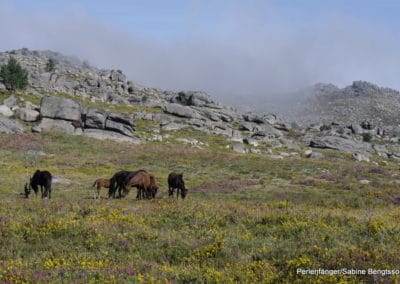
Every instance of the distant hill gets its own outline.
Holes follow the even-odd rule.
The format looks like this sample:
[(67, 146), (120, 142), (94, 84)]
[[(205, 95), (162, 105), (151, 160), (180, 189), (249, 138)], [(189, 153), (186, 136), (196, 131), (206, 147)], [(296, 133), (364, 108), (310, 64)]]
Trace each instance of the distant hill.
[(388, 88), (378, 86), (369, 82), (361, 81), (355, 81), (349, 86), (340, 88), (332, 84), (319, 83), (290, 94), (286, 94), (279, 98), (257, 103), (253, 110), (261, 112), (274, 111), (287, 120), (296, 122), (303, 125), (314, 123), (330, 123), (334, 122), (346, 125), (363, 123), (364, 121), (375, 125), (384, 126), (396, 126), (400, 124), (400, 118), (399, 114), (400, 104), (400, 95), (399, 91)]

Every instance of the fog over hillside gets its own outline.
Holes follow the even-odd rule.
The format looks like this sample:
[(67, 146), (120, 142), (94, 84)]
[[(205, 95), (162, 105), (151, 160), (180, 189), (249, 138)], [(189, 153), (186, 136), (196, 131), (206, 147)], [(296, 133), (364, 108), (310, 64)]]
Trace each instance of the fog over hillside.
[(287, 94), (318, 82), (331, 83), (343, 87), (355, 80), (370, 81), (379, 85), (400, 89), (399, 55), (400, 41), (392, 32), (361, 18), (335, 11), (315, 15), (304, 23), (279, 12), (275, 5), (252, 1), (247, 4), (233, 1), (229, 4), (208, 4), (219, 13), (208, 26), (204, 26), (205, 7), (194, 1), (189, 12), (184, 18), (185, 31), (177, 35), (162, 38), (149, 34), (132, 31), (107, 23), (107, 19), (93, 16), (90, 12), (76, 5), (64, 10), (31, 10), (21, 7), (11, 1), (6, 1), (0, 5), (0, 31), (3, 39), (0, 43), (0, 51), (22, 48), (45, 50), (49, 49), (76, 56), (99, 68), (122, 69), (129, 79), (138, 84), (172, 90), (205, 90), (218, 100), (241, 107), (256, 105), (260, 102), (279, 101)]

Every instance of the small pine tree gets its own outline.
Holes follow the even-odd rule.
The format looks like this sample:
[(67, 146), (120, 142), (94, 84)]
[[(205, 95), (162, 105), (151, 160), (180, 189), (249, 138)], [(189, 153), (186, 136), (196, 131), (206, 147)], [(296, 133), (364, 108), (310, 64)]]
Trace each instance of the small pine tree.
[(1, 66), (0, 71), (0, 77), (7, 90), (12, 91), (19, 89), (25, 89), (28, 85), (28, 74), (27, 70), (21, 67), (21, 66), (15, 58), (11, 57), (8, 61), (7, 64)]
[(45, 67), (46, 72), (53, 72), (55, 69), (55, 65), (56, 65), (54, 60), (51, 58), (49, 58), (46, 64), (46, 69)]
[(372, 134), (371, 134), (367, 132), (366, 132), (362, 134), (363, 141), (366, 142), (371, 142), (372, 138), (373, 138)]

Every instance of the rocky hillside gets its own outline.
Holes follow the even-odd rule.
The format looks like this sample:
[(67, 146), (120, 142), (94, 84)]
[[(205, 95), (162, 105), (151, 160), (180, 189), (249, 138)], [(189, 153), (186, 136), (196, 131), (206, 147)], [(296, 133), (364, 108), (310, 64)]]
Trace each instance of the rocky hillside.
[[(29, 88), (22, 93), (10, 95), (0, 82), (0, 98), (3, 103), (0, 107), (0, 132), (7, 133), (40, 132), (60, 131), (76, 135), (84, 135), (101, 139), (111, 139), (139, 143), (158, 141), (168, 143), (188, 143), (197, 147), (209, 144), (215, 138), (205, 139), (217, 135), (223, 137), (223, 146), (242, 153), (251, 153), (267, 155), (279, 159), (294, 155), (303, 155), (314, 158), (321, 158), (318, 152), (309, 151), (308, 147), (333, 149), (353, 154), (356, 159), (369, 160), (369, 156), (374, 153), (387, 158), (400, 158), (400, 148), (398, 144), (400, 135), (398, 111), (400, 104), (399, 92), (389, 89), (381, 88), (366, 82), (355, 82), (350, 86), (340, 90), (336, 86), (319, 84), (303, 92), (308, 94), (307, 99), (290, 104), (295, 111), (291, 111), (293, 124), (283, 123), (290, 119), (282, 119), (273, 114), (242, 113), (231, 107), (223, 105), (215, 101), (205, 92), (197, 91), (170, 91), (140, 86), (128, 80), (121, 70), (100, 70), (80, 60), (49, 51), (33, 51), (22, 49), (0, 53), (0, 65), (5, 64), (10, 57), (14, 57), (29, 73)], [(51, 58), (55, 63), (55, 68), (49, 73), (46, 69), (46, 65)]]
[(351, 85), (341, 89), (334, 85), (330, 84), (317, 84), (301, 92), (300, 97), (303, 97), (302, 103), (296, 105), (296, 115), (303, 123), (322, 122), (329, 123), (333, 122), (346, 124), (350, 124), (366, 122), (378, 126), (396, 126), (400, 124), (400, 116), (397, 114), (400, 106), (400, 93), (392, 89), (380, 87), (371, 83), (362, 81), (354, 81)]

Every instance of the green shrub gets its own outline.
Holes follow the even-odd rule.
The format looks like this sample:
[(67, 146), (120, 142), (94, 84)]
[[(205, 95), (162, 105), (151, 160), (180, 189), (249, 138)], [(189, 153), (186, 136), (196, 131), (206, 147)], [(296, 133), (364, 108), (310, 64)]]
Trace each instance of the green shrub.
[(55, 69), (55, 65), (56, 65), (55, 61), (51, 58), (49, 58), (46, 64), (46, 66), (45, 71), (48, 72), (53, 72)]
[(364, 143), (365, 142), (371, 142), (372, 138), (372, 134), (368, 133), (363, 133), (362, 135)]
[(320, 127), (320, 131), (322, 131), (331, 130), (331, 126), (326, 124), (324, 124)]
[(0, 71), (0, 77), (2, 81), (6, 87), (7, 90), (12, 91), (19, 89), (25, 89), (28, 85), (28, 74), (27, 70), (21, 67), (21, 66), (15, 58), (11, 57), (8, 61), (7, 64), (1, 66)]

